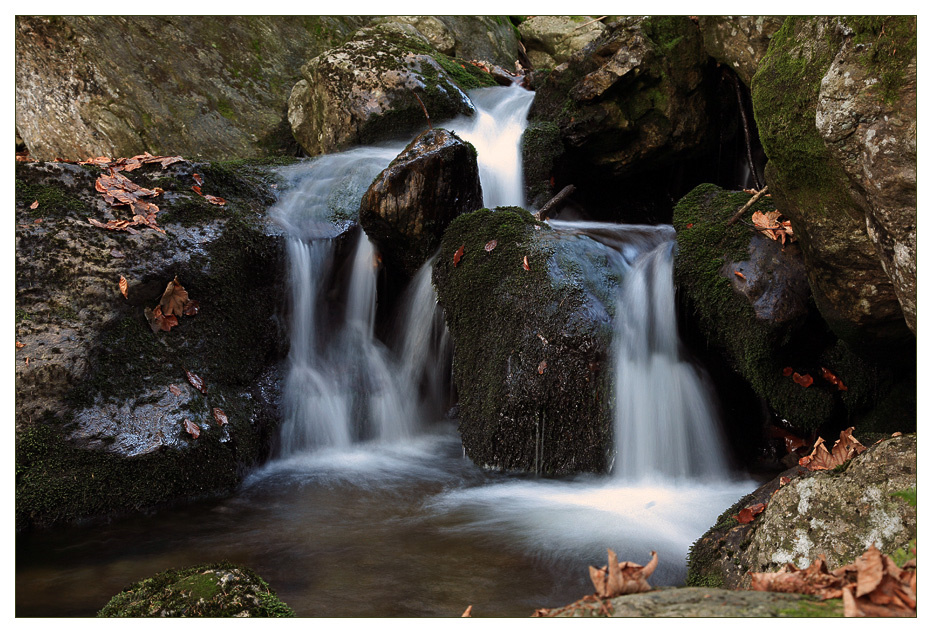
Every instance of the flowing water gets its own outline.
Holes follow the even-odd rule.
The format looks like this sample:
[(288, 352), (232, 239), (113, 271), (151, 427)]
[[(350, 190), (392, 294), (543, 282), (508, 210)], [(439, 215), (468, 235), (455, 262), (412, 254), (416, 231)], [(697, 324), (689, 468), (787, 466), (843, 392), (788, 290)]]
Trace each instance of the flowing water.
[[(430, 262), (413, 279), (395, 315), (390, 339), (376, 337), (377, 259), (364, 233), (341, 237), (331, 219), (350, 216), (369, 182), (403, 147), (362, 148), (316, 159), (287, 170), (294, 184), (271, 212), (289, 234), (291, 344), (283, 385), (284, 418), (275, 459), (251, 474), (232, 497), (96, 527), (49, 531), (17, 537), (16, 615), (92, 615), (128, 583), (170, 568), (228, 559), (254, 568), (300, 616), (456, 616), (472, 603), (474, 616), (528, 616), (535, 608), (560, 606), (591, 592), (587, 566), (605, 564), (605, 547), (616, 549), (620, 559), (645, 563), (656, 549), (661, 562), (651, 581), (656, 585), (683, 583), (687, 549), (727, 507), (755, 485), (729, 476), (714, 411), (701, 373), (683, 358), (676, 332), (671, 263), (675, 237), (671, 228), (551, 222), (557, 230), (583, 232), (614, 248), (622, 284), (616, 305), (617, 455), (613, 475), (550, 479), (485, 472), (464, 458), (454, 422), (440, 419), (450, 403), (451, 344), (430, 283)], [(518, 88), (491, 88), (471, 93), (480, 116), (448, 125), (477, 147), (486, 206), (523, 204), (518, 142), (533, 95)], [(343, 266), (336, 264), (340, 248), (350, 251)]]

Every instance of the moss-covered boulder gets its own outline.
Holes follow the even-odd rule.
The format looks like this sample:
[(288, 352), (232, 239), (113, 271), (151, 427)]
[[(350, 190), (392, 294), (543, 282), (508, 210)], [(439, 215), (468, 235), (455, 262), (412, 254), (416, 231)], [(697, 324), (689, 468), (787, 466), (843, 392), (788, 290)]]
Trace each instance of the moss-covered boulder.
[(767, 50), (770, 40), (783, 23), (784, 16), (698, 16), (698, 21), (706, 51), (718, 62), (729, 66), (746, 85), (750, 85), (752, 78), (757, 71), (760, 62)]
[(529, 59), (534, 69), (550, 69), (567, 61), (575, 53), (600, 36), (607, 29), (601, 21), (597, 21), (595, 16), (562, 16), (543, 15), (531, 17), (521, 23), (518, 28)]
[[(94, 227), (87, 221), (132, 217), (126, 207), (108, 207), (93, 187), (101, 168), (57, 163), (18, 163), (16, 189), (16, 519), (18, 528), (55, 524), (137, 510), (232, 489), (250, 467), (267, 455), (270, 438), (277, 424), (275, 363), (287, 352), (287, 342), (276, 312), (284, 299), (282, 240), (264, 217), (264, 207), (273, 201), (269, 164), (181, 162), (164, 170), (150, 165), (126, 174), (138, 185), (166, 190), (156, 200), (161, 209), (156, 218), (164, 233), (146, 228), (133, 234)], [(157, 306), (166, 287), (175, 277), (200, 307), (196, 315), (183, 316), (171, 331), (152, 331), (145, 312)], [(214, 205), (190, 190), (195, 172), (201, 175), (203, 192), (228, 199), (225, 206)], [(206, 394), (189, 384), (186, 369), (206, 381)], [(200, 427), (197, 439), (186, 431), (186, 419)], [(225, 412), (227, 423), (221, 424), (213, 410)], [(121, 276), (127, 280), (126, 298), (120, 292)]]
[(361, 16), (70, 16), (54, 17), (19, 16), (16, 20), (16, 128), (35, 160), (82, 160), (94, 156), (131, 156), (147, 150), (155, 154), (180, 153), (187, 157), (216, 160), (294, 153), (297, 148), (284, 114), (290, 89), (300, 77), (298, 68), (310, 57), (339, 44), (369, 19)]
[(359, 211), (360, 224), (377, 247), (387, 265), (410, 277), (433, 255), (448, 224), (460, 214), (482, 207), (482, 194), (475, 148), (445, 129), (433, 129), (418, 136), (375, 180), (363, 196)]
[(302, 79), (294, 85), (288, 101), (288, 117), (294, 137), (308, 154), (313, 155), (341, 150), (351, 145), (403, 137), (428, 127), (424, 109), (434, 121), (470, 114), (475, 111), (464, 90), (483, 85), (496, 85), (490, 75), (467, 63), (460, 63), (436, 51), (414, 27), (407, 24), (386, 23), (358, 30), (351, 40), (312, 59), (301, 68)]
[(605, 471), (610, 463), (612, 430), (610, 360), (614, 307), (613, 290), (619, 281), (609, 262), (616, 251), (584, 235), (562, 233), (534, 220), (527, 210), (513, 208), (483, 209), (457, 217), (445, 232), (434, 271), (434, 284), (454, 342), (453, 376), (459, 398), (461, 435), (466, 454), (478, 465), (496, 469), (556, 473)]
[[(825, 79), (840, 52), (867, 40), (879, 41), (880, 33), (872, 34), (874, 22), (826, 17), (812, 18), (789, 17), (774, 35), (751, 85), (754, 111), (762, 143), (769, 159), (765, 175), (777, 207), (792, 220), (795, 233), (799, 236), (814, 298), (821, 314), (834, 332), (860, 352), (900, 355), (914, 344), (890, 278), (885, 271), (879, 251), (868, 230), (863, 184), (852, 180), (838, 154), (828, 148), (816, 121), (832, 117), (828, 111), (846, 107), (844, 98), (820, 104), (820, 90), (827, 85)], [(890, 81), (903, 72), (898, 63), (879, 55), (870, 76), (884, 75)], [(910, 58), (915, 55), (915, 30), (911, 40), (906, 32), (896, 40), (902, 51), (897, 59)], [(866, 142), (871, 125), (868, 120), (861, 134)], [(900, 106), (909, 109), (909, 99), (904, 99)], [(862, 158), (858, 155), (858, 172)]]
[(466, 60), (483, 60), (508, 68), (513, 68), (518, 55), (518, 35), (507, 16), (443, 15), (438, 16), (390, 16), (373, 18), (373, 23), (391, 22), (409, 24), (425, 37), (433, 48), (445, 55)]
[[(730, 588), (749, 588), (748, 572), (775, 571), (787, 562), (805, 569), (818, 555), (824, 555), (830, 569), (849, 564), (873, 544), (885, 554), (895, 556), (917, 538), (915, 497), (917, 464), (916, 434), (886, 438), (835, 470), (807, 471), (797, 467), (772, 480), (725, 511), (714, 526), (693, 545), (689, 553), (687, 584)], [(755, 503), (766, 503), (767, 507), (752, 523), (740, 525), (734, 517), (739, 510)], [(781, 483), (781, 477), (789, 477), (789, 483)]]
[[(907, 356), (894, 363), (880, 363), (860, 355), (829, 331), (813, 306), (807, 282), (808, 274), (797, 244), (782, 245), (759, 235), (743, 221), (728, 226), (728, 219), (751, 198), (749, 193), (726, 191), (710, 183), (694, 189), (677, 204), (673, 216), (679, 246), (674, 269), (675, 281), (706, 347), (727, 361), (779, 418), (804, 435), (824, 427), (831, 434), (852, 423), (867, 431), (915, 430), (915, 374), (915, 365)], [(805, 389), (783, 373), (787, 366), (816, 380)], [(842, 379), (848, 389), (843, 392), (821, 378), (823, 366)], [(766, 212), (774, 209), (773, 201), (765, 196), (752, 209)]]
[(294, 611), (281, 601), (265, 581), (253, 571), (245, 567), (225, 562), (197, 566), (176, 570), (169, 570), (133, 584), (112, 598), (98, 613), (99, 617), (294, 617)]

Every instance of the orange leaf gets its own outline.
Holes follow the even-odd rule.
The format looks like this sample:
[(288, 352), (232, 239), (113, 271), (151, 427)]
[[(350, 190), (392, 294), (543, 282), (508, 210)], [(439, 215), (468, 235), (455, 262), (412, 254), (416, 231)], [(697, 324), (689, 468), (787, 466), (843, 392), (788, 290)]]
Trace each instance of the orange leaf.
[(22, 349), (26, 345), (18, 341), (16, 341), (15, 344), (16, 349)]
[(203, 180), (202, 176), (196, 173), (195, 172), (192, 176), (198, 186), (199, 186), (203, 185)]
[(29, 208), (33, 210), (37, 208), (38, 208), (39, 202), (38, 204), (38, 200), (35, 200), (30, 206)]
[(547, 360), (543, 360), (539, 363), (538, 368), (538, 372), (541, 376), (543, 374), (547, 367)]
[(484, 247), (486, 252), (491, 252), (497, 245), (497, 241), (498, 240), (494, 239), (486, 243), (485, 247)]
[(184, 369), (185, 373), (190, 384), (200, 391), (203, 395), (207, 393), (207, 387), (203, 379), (189, 371), (190, 370)]
[(652, 590), (646, 579), (656, 570), (658, 559), (655, 551), (651, 552), (652, 559), (647, 565), (643, 566), (627, 561), (621, 563), (617, 562), (617, 556), (613, 550), (608, 549), (608, 566), (600, 568), (589, 566), (590, 578), (596, 590), (596, 595), (601, 598), (610, 598), (626, 594), (646, 592)]
[(159, 305), (165, 315), (183, 316), (186, 304), (189, 302), (188, 292), (182, 287), (176, 275), (173, 281), (168, 283), (166, 288), (161, 298)]
[(472, 605), (469, 605), (466, 609), (461, 616), (462, 617), (471, 617), (471, 615)]
[(220, 197), (215, 196), (211, 195), (204, 195), (205, 199), (210, 203), (215, 205), (222, 206), (226, 204), (226, 200)]
[(825, 470), (832, 469), (859, 455), (866, 449), (852, 434), (854, 427), (850, 427), (840, 433), (840, 437), (835, 443), (830, 453), (825, 446), (823, 438), (817, 438), (811, 454), (800, 459), (798, 464), (810, 470)]
[(464, 246), (466, 245), (461, 245), (454, 255), (453, 259), (454, 267), (456, 267), (461, 259), (463, 255), (464, 251)]
[(813, 382), (813, 378), (809, 374), (805, 374), (801, 375), (795, 372), (794, 371), (793, 376), (793, 381), (800, 385), (804, 388), (808, 388)]
[(739, 271), (735, 270), (734, 273), (736, 276), (742, 279), (746, 280), (746, 278), (744, 274), (743, 274)]
[(191, 187), (191, 189), (197, 193), (199, 195), (203, 196), (201, 189), (199, 186), (196, 185)]
[(171, 328), (178, 325), (177, 317), (170, 315), (167, 316), (162, 313), (161, 307), (157, 305), (154, 309), (145, 308), (144, 313), (149, 323), (150, 327), (155, 334), (161, 331), (170, 331)]
[(686, 226), (687, 229), (691, 228), (695, 225), (692, 223), (688, 223)]
[(529, 265), (527, 256), (525, 255), (523, 259), (523, 267), (526, 271), (530, 271), (530, 267)]
[(743, 508), (735, 517), (740, 524), (746, 524), (750, 523), (766, 508), (766, 504), (762, 503), (759, 503)]
[(225, 413), (221, 409), (217, 408), (213, 408), (212, 411), (214, 418), (220, 426), (228, 424), (228, 419)]
[(785, 367), (782, 372), (784, 376), (788, 377), (792, 375), (794, 373), (792, 367)]
[(128, 283), (124, 276), (120, 275), (119, 287), (122, 294), (124, 298), (128, 298), (127, 293)]
[(785, 476), (781, 476), (781, 477), (779, 482), (781, 487), (787, 484), (792, 479), (789, 477)]
[(193, 438), (197, 439), (200, 434), (200, 427), (189, 419), (184, 418), (185, 429)]

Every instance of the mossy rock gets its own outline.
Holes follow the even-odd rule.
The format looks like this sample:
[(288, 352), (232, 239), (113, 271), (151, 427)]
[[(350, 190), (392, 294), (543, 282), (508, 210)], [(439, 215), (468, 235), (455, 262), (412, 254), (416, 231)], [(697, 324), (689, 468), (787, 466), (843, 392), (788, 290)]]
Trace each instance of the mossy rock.
[(611, 342), (613, 305), (611, 289), (618, 283), (607, 264), (608, 248), (583, 235), (561, 240), (549, 226), (536, 221), (525, 209), (511, 208), (483, 209), (456, 217), (443, 236), (433, 279), (455, 345), (453, 371), (460, 406), (460, 430), (466, 454), (476, 463), (488, 468), (558, 474), (583, 471), (598, 472), (608, 468), (611, 449), (611, 389), (608, 358)]
[(112, 598), (98, 613), (98, 617), (294, 617), (294, 611), (280, 600), (275, 593), (261, 577), (249, 568), (223, 561), (219, 563), (169, 570), (133, 584)]

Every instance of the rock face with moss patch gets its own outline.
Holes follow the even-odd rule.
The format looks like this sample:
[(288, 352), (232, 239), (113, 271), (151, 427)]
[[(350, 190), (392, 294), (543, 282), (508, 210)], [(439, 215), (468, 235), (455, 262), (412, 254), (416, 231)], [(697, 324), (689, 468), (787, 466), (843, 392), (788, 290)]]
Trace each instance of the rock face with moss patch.
[[(832, 97), (840, 90), (853, 96), (868, 87), (854, 77), (834, 79), (831, 67), (837, 58), (841, 66), (851, 57), (848, 51), (871, 38), (870, 25), (851, 18), (788, 18), (774, 36), (750, 87), (762, 144), (769, 158), (765, 174), (778, 208), (789, 217), (800, 240), (814, 298), (823, 317), (836, 334), (859, 350), (872, 350), (882, 353), (913, 345), (893, 283), (885, 271), (879, 249), (869, 233), (866, 215), (870, 208), (873, 219), (897, 208), (897, 213), (910, 206), (902, 194), (908, 188), (909, 174), (898, 170), (897, 183), (877, 213), (864, 193), (872, 188), (860, 178), (852, 179), (845, 165), (860, 136), (867, 142), (872, 115), (858, 132), (854, 127), (856, 119), (844, 113), (851, 101)], [(858, 167), (848, 166), (857, 175), (875, 160), (895, 166), (898, 161), (881, 154), (876, 140), (870, 145), (879, 151), (873, 157), (857, 157)], [(898, 37), (901, 60), (915, 56), (915, 30), (910, 51), (908, 33)], [(897, 63), (880, 58), (870, 77), (897, 70)], [(909, 98), (900, 101), (902, 134), (908, 140)], [(909, 249), (908, 240), (901, 234), (892, 240), (877, 238), (891, 248)], [(902, 229), (910, 225), (908, 211), (903, 216)], [(825, 135), (833, 137), (834, 150), (826, 145)], [(871, 222), (872, 231), (878, 234), (878, 224)], [(850, 79), (852, 85), (842, 89), (841, 85)], [(824, 87), (825, 100), (819, 100)], [(834, 129), (830, 121), (841, 124)], [(863, 101), (869, 106), (872, 96)]]
[(293, 154), (296, 147), (283, 113), (291, 86), (299, 79), (298, 68), (307, 58), (340, 43), (369, 19), (358, 16), (83, 16), (45, 17), (21, 16), (16, 19), (16, 127), (35, 160), (82, 160), (94, 156), (131, 156), (146, 151), (212, 160), (254, 157), (284, 153)]
[[(784, 474), (792, 476), (789, 482), (781, 486), (777, 478), (737, 503), (720, 517), (719, 523), (694, 544), (689, 554), (687, 583), (739, 588), (749, 588), (748, 571), (775, 571), (787, 562), (803, 569), (822, 553), (831, 569), (850, 563), (872, 544), (889, 556), (916, 538), (916, 508), (896, 493), (915, 489), (917, 465), (916, 436), (912, 434), (883, 440), (843, 466), (831, 471), (805, 471), (798, 468)], [(731, 517), (744, 507), (759, 502), (767, 503), (766, 509), (751, 524), (739, 525)]]
[(518, 28), (527, 51), (528, 58), (535, 69), (550, 69), (569, 60), (571, 56), (604, 33), (607, 29), (601, 21), (592, 21), (598, 16), (550, 16), (544, 15), (531, 17), (521, 23)]
[[(17, 163), (16, 293), (17, 318), (16, 399), (16, 527), (41, 526), (136, 510), (229, 489), (237, 483), (247, 469), (268, 453), (270, 436), (278, 422), (275, 365), (288, 347), (275, 313), (284, 296), (281, 239), (261, 214), (273, 199), (268, 165), (198, 164), (182, 162), (163, 170), (153, 165), (126, 174), (137, 184), (166, 190), (156, 200), (162, 211), (156, 216), (164, 234), (147, 228), (134, 235), (93, 227), (86, 219), (129, 218), (127, 207), (107, 207), (93, 186), (100, 168), (53, 163)], [(157, 305), (168, 283), (176, 277), (201, 308), (195, 316), (183, 316), (171, 331), (152, 332), (144, 311)], [(202, 175), (204, 192), (227, 198), (226, 206), (212, 205), (190, 190), (193, 171)], [(206, 380), (206, 395), (187, 383), (186, 369)], [(185, 431), (185, 418), (201, 427), (196, 440)], [(222, 409), (230, 422), (221, 427), (211, 410)], [(127, 278), (127, 297), (120, 294), (119, 277)]]
[(410, 24), (441, 54), (466, 60), (485, 60), (506, 68), (513, 68), (518, 55), (518, 38), (507, 16), (442, 15), (440, 16), (400, 16), (378, 17), (373, 19), (374, 23), (390, 22)]
[[(315, 57), (301, 68), (302, 80), (295, 84), (288, 102), (288, 117), (295, 138), (308, 154), (315, 155), (344, 149), (350, 145), (370, 143), (391, 138), (403, 137), (427, 126), (424, 107), (433, 121), (474, 113), (474, 108), (463, 90), (480, 85), (495, 85), (490, 76), (483, 77), (461, 66), (432, 48), (424, 36), (408, 24), (388, 23), (357, 31), (350, 42)], [(474, 84), (458, 85), (457, 80)]]
[(167, 571), (137, 582), (112, 598), (98, 613), (99, 617), (295, 617), (292, 609), (282, 602), (263, 579), (250, 569), (225, 562)]
[(706, 51), (717, 61), (730, 67), (746, 85), (750, 85), (752, 78), (757, 71), (760, 62), (767, 50), (770, 41), (785, 19), (781, 16), (699, 16), (698, 20)]
[(447, 130), (435, 129), (419, 135), (376, 179), (363, 196), (359, 212), (360, 224), (381, 253), (388, 266), (399, 269), (412, 277), (437, 249), (443, 232), (451, 221), (462, 213), (475, 210), (482, 206), (482, 195), (475, 149)]
[[(587, 236), (559, 232), (535, 221), (526, 210), (511, 207), (492, 210), (484, 209), (458, 217), (445, 232), (434, 271), (434, 282), (454, 343), (453, 373), (460, 404), (460, 430), (466, 454), (476, 463), (487, 468), (546, 473), (597, 472), (606, 470), (610, 462), (612, 432), (610, 362), (614, 287), (620, 282), (611, 263), (617, 252)], [(526, 256), (529, 270), (522, 265)]]

